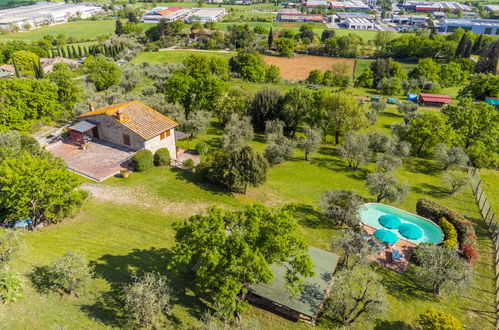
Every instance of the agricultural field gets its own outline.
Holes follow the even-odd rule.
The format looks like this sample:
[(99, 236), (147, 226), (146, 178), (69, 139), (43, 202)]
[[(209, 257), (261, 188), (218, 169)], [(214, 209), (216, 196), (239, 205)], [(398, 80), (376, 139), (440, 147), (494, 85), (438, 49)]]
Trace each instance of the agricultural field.
[(115, 20), (99, 20), (95, 21), (87, 20), (83, 20), (37, 28), (29, 31), (10, 34), (4, 34), (0, 35), (0, 41), (19, 40), (23, 40), (28, 41), (40, 39), (47, 35), (56, 37), (60, 34), (64, 34), (66, 37), (70, 37), (84, 41), (89, 41), (96, 40), (99, 35), (110, 35), (114, 33), (115, 25)]
[(339, 63), (343, 63), (348, 66), (349, 74), (353, 73), (355, 64), (355, 60), (351, 59), (337, 58), (317, 56), (296, 56), (292, 58), (279, 57), (275, 56), (265, 56), (264, 61), (269, 65), (275, 65), (280, 68), (281, 78), (288, 81), (301, 81), (306, 79), (309, 75), (310, 71), (315, 70), (319, 70), (323, 71), (330, 70), (332, 66)]
[(147, 62), (153, 65), (156, 64), (178, 64), (182, 63), (184, 59), (190, 55), (195, 54), (203, 55), (211, 57), (220, 57), (228, 59), (236, 54), (235, 52), (221, 51), (213, 51), (191, 50), (166, 50), (168, 51), (150, 52), (143, 52), (133, 59), (132, 63), (138, 64), (143, 62)]
[[(94, 183), (83, 179), (85, 187), (94, 195), (82, 208), (79, 214), (60, 223), (25, 235), (26, 246), (11, 268), (25, 277), (25, 298), (18, 303), (7, 305), (0, 315), (0, 323), (7, 328), (51, 328), (55, 327), (99, 329), (124, 326), (124, 316), (119, 306), (118, 295), (122, 287), (136, 271), (154, 271), (166, 275), (172, 283), (175, 299), (173, 325), (181, 329), (201, 326), (199, 319), (207, 308), (204, 301), (194, 295), (189, 280), (175, 277), (165, 269), (174, 240), (173, 224), (214, 205), (227, 209), (237, 209), (249, 203), (259, 202), (271, 206), (280, 206), (287, 203), (295, 203), (301, 233), (310, 245), (328, 250), (331, 238), (341, 234), (341, 229), (323, 224), (317, 206), (318, 197), (326, 190), (349, 187), (368, 200), (372, 199), (364, 185), (365, 176), (375, 168), (372, 162), (357, 171), (349, 170), (339, 157), (335, 146), (326, 142), (310, 162), (304, 161), (302, 151), (296, 150), (291, 160), (271, 168), (268, 181), (262, 187), (249, 189), (246, 195), (230, 194), (198, 181), (193, 175), (174, 168), (155, 168), (143, 173), (133, 173), (128, 179), (112, 178), (103, 183)], [(418, 314), (431, 307), (451, 313), (463, 321), (465, 326), (476, 329), (493, 329), (494, 286), (491, 251), (492, 247), (470, 190), (452, 197), (442, 185), (441, 174), (432, 161), (411, 157), (396, 173), (397, 177), (411, 185), (411, 190), (406, 201), (393, 205), (414, 213), (418, 198), (429, 198), (463, 213), (475, 223), (482, 257), (476, 265), (472, 284), (462, 295), (436, 297), (416, 283), (412, 268), (403, 276), (384, 269), (378, 269), (386, 286), (390, 305), (389, 311), (384, 319), (375, 321), (361, 319), (351, 329), (403, 329), (414, 323)], [(57, 294), (38, 294), (30, 284), (29, 277), (33, 267), (44, 265), (65, 252), (75, 250), (84, 251), (95, 266), (95, 275), (87, 292), (79, 298), (62, 297)], [(304, 323), (295, 323), (252, 306), (244, 318), (257, 320), (262, 329), (312, 329)], [(378, 123), (371, 129), (387, 132), (386, 126), (404, 119), (391, 107), (380, 115)], [(219, 146), (221, 130), (213, 126), (206, 134), (200, 135), (190, 142), (191, 147), (200, 141), (206, 141), (212, 148)], [(258, 134), (252, 143), (253, 148), (261, 151), (264, 147), (264, 138)], [(317, 329), (327, 329), (327, 325), (319, 323)], [(180, 141), (180, 147), (185, 148), (188, 141)]]

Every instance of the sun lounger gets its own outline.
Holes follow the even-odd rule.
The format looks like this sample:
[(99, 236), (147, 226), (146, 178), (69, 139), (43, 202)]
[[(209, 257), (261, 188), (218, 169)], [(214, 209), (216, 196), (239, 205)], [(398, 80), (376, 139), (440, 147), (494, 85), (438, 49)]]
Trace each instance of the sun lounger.
[(400, 260), (402, 259), (402, 255), (401, 254), (398, 250), (394, 249), (392, 249), (393, 253), (393, 256), (394, 260)]

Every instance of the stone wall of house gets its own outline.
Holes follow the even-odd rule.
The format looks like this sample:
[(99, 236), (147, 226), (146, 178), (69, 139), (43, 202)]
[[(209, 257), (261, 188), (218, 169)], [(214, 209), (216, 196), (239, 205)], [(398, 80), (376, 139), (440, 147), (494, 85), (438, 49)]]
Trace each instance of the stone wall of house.
[[(94, 123), (98, 125), (97, 127), (99, 135), (99, 138), (108, 142), (118, 145), (126, 147), (135, 151), (142, 149), (145, 147), (144, 145), (146, 141), (140, 136), (131, 130), (121, 124), (112, 118), (106, 115), (97, 115), (93, 116), (85, 117), (83, 119), (87, 120)], [(123, 134), (129, 135), (130, 139), (130, 145), (125, 145)], [(92, 131), (88, 131), (87, 134), (92, 135)]]
[(149, 140), (144, 142), (144, 148), (149, 150), (153, 153), (155, 153), (157, 149), (163, 148), (167, 148), (169, 151), (171, 160), (172, 159), (176, 159), (176, 148), (175, 133), (175, 129), (171, 129), (170, 131), (170, 135), (161, 140), (160, 135), (159, 135)]

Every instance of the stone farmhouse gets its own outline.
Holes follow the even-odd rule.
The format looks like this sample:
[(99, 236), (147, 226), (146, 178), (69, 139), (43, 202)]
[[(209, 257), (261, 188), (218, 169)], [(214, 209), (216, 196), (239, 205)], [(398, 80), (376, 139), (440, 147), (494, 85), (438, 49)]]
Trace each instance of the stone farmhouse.
[(80, 145), (85, 144), (87, 138), (95, 138), (136, 151), (143, 149), (147, 149), (154, 153), (157, 150), (161, 148), (167, 148), (172, 159), (176, 159), (176, 152), (175, 129), (179, 124), (139, 101), (130, 102), (106, 106), (96, 110), (91, 105), (91, 111), (83, 114), (79, 116), (79, 122), (71, 127), (69, 131), (72, 142)]

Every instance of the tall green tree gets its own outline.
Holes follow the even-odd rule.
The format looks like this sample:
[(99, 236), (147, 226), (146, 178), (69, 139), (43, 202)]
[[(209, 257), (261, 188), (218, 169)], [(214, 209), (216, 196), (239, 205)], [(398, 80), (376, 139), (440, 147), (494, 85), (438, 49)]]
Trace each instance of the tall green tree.
[(277, 51), (281, 56), (288, 57), (288, 58), (293, 57), (294, 54), (295, 44), (294, 40), (289, 38), (278, 38), (275, 42), (277, 50)]
[(256, 187), (264, 183), (267, 179), (268, 163), (262, 154), (255, 151), (249, 146), (245, 146), (232, 151), (223, 150), (216, 152), (208, 157), (206, 161), (197, 166), (196, 171), (202, 179), (222, 186), (231, 191), (246, 193), (247, 187), (252, 186)]
[(337, 190), (326, 191), (321, 197), (319, 201), (319, 206), (327, 220), (334, 224), (342, 226), (346, 225), (351, 227), (355, 227), (359, 226), (360, 221), (358, 213), (359, 208), (363, 203), (363, 199), (353, 191), (335, 189)]
[(305, 124), (303, 128), (304, 137), (302, 139), (300, 143), (300, 148), (303, 149), (305, 156), (305, 161), (309, 161), (310, 156), (315, 153), (319, 150), (322, 139), (322, 134), (321, 130), (314, 128), (310, 127), (309, 125)]
[(58, 63), (54, 65), (53, 71), (48, 75), (48, 79), (56, 85), (58, 89), (58, 100), (67, 110), (72, 111), (75, 105), (80, 99), (83, 91), (82, 87), (78, 85), (77, 81), (74, 79), (74, 75), (67, 64), (63, 63)]
[(323, 95), (322, 102), (326, 110), (326, 131), (332, 130), (335, 137), (335, 143), (338, 144), (340, 136), (344, 135), (348, 132), (358, 130), (364, 127), (367, 127), (368, 123), (364, 112), (357, 99), (348, 94), (339, 92), (340, 93), (334, 93), (330, 92)]
[(6, 158), (0, 165), (0, 211), (3, 223), (24, 218), (31, 218), (34, 226), (43, 223), (55, 223), (71, 212), (74, 207), (80, 205), (87, 194), (79, 189), (80, 181), (76, 174), (68, 171), (63, 161), (57, 158), (52, 158), (47, 155), (36, 156), (23, 152), (21, 154), (11, 158)]
[(110, 61), (101, 55), (95, 56), (90, 56), (85, 59), (84, 64), (85, 72), (90, 81), (93, 83), (98, 91), (102, 91), (107, 89), (111, 86), (119, 83), (121, 75), (121, 71), (119, 67), (116, 63)]
[(268, 49), (270, 50), (273, 44), (273, 31), (271, 27), (268, 35)]
[(248, 114), (252, 119), (252, 123), (256, 131), (263, 131), (265, 128), (265, 122), (270, 120), (281, 119), (281, 114), (283, 101), (283, 97), (279, 90), (273, 88), (269, 88), (267, 87), (262, 89), (255, 93), (252, 101), (248, 109)]
[(281, 116), (285, 124), (285, 133), (291, 136), (295, 136), (296, 131), (298, 127), (302, 124), (307, 114), (310, 112), (313, 105), (313, 95), (308, 89), (301, 87), (296, 87), (288, 91), (284, 96), (282, 112)]
[(251, 205), (240, 211), (223, 211), (218, 208), (210, 208), (207, 213), (193, 216), (179, 224), (175, 225), (176, 241), (171, 268), (178, 269), (182, 266), (194, 272), (194, 281), (201, 289), (209, 292), (216, 303), (226, 311), (226, 317), (231, 318), (243, 311), (247, 303), (241, 297), (247, 290), (248, 285), (256, 283), (269, 283), (273, 280), (272, 264), (286, 264), (286, 287), (295, 293), (301, 290), (301, 278), (312, 275), (312, 262), (308, 254), (308, 246), (299, 233), (299, 229), (296, 219), (286, 210), (271, 210), (261, 205)]
[(461, 98), (458, 103), (454, 103), (447, 106), (442, 111), (447, 121), (457, 134), (457, 138), (463, 147), (467, 149), (474, 143), (479, 141), (489, 146), (491, 151), (497, 151), (499, 146), (499, 112), (494, 107), (483, 102), (475, 103), (470, 98)]

